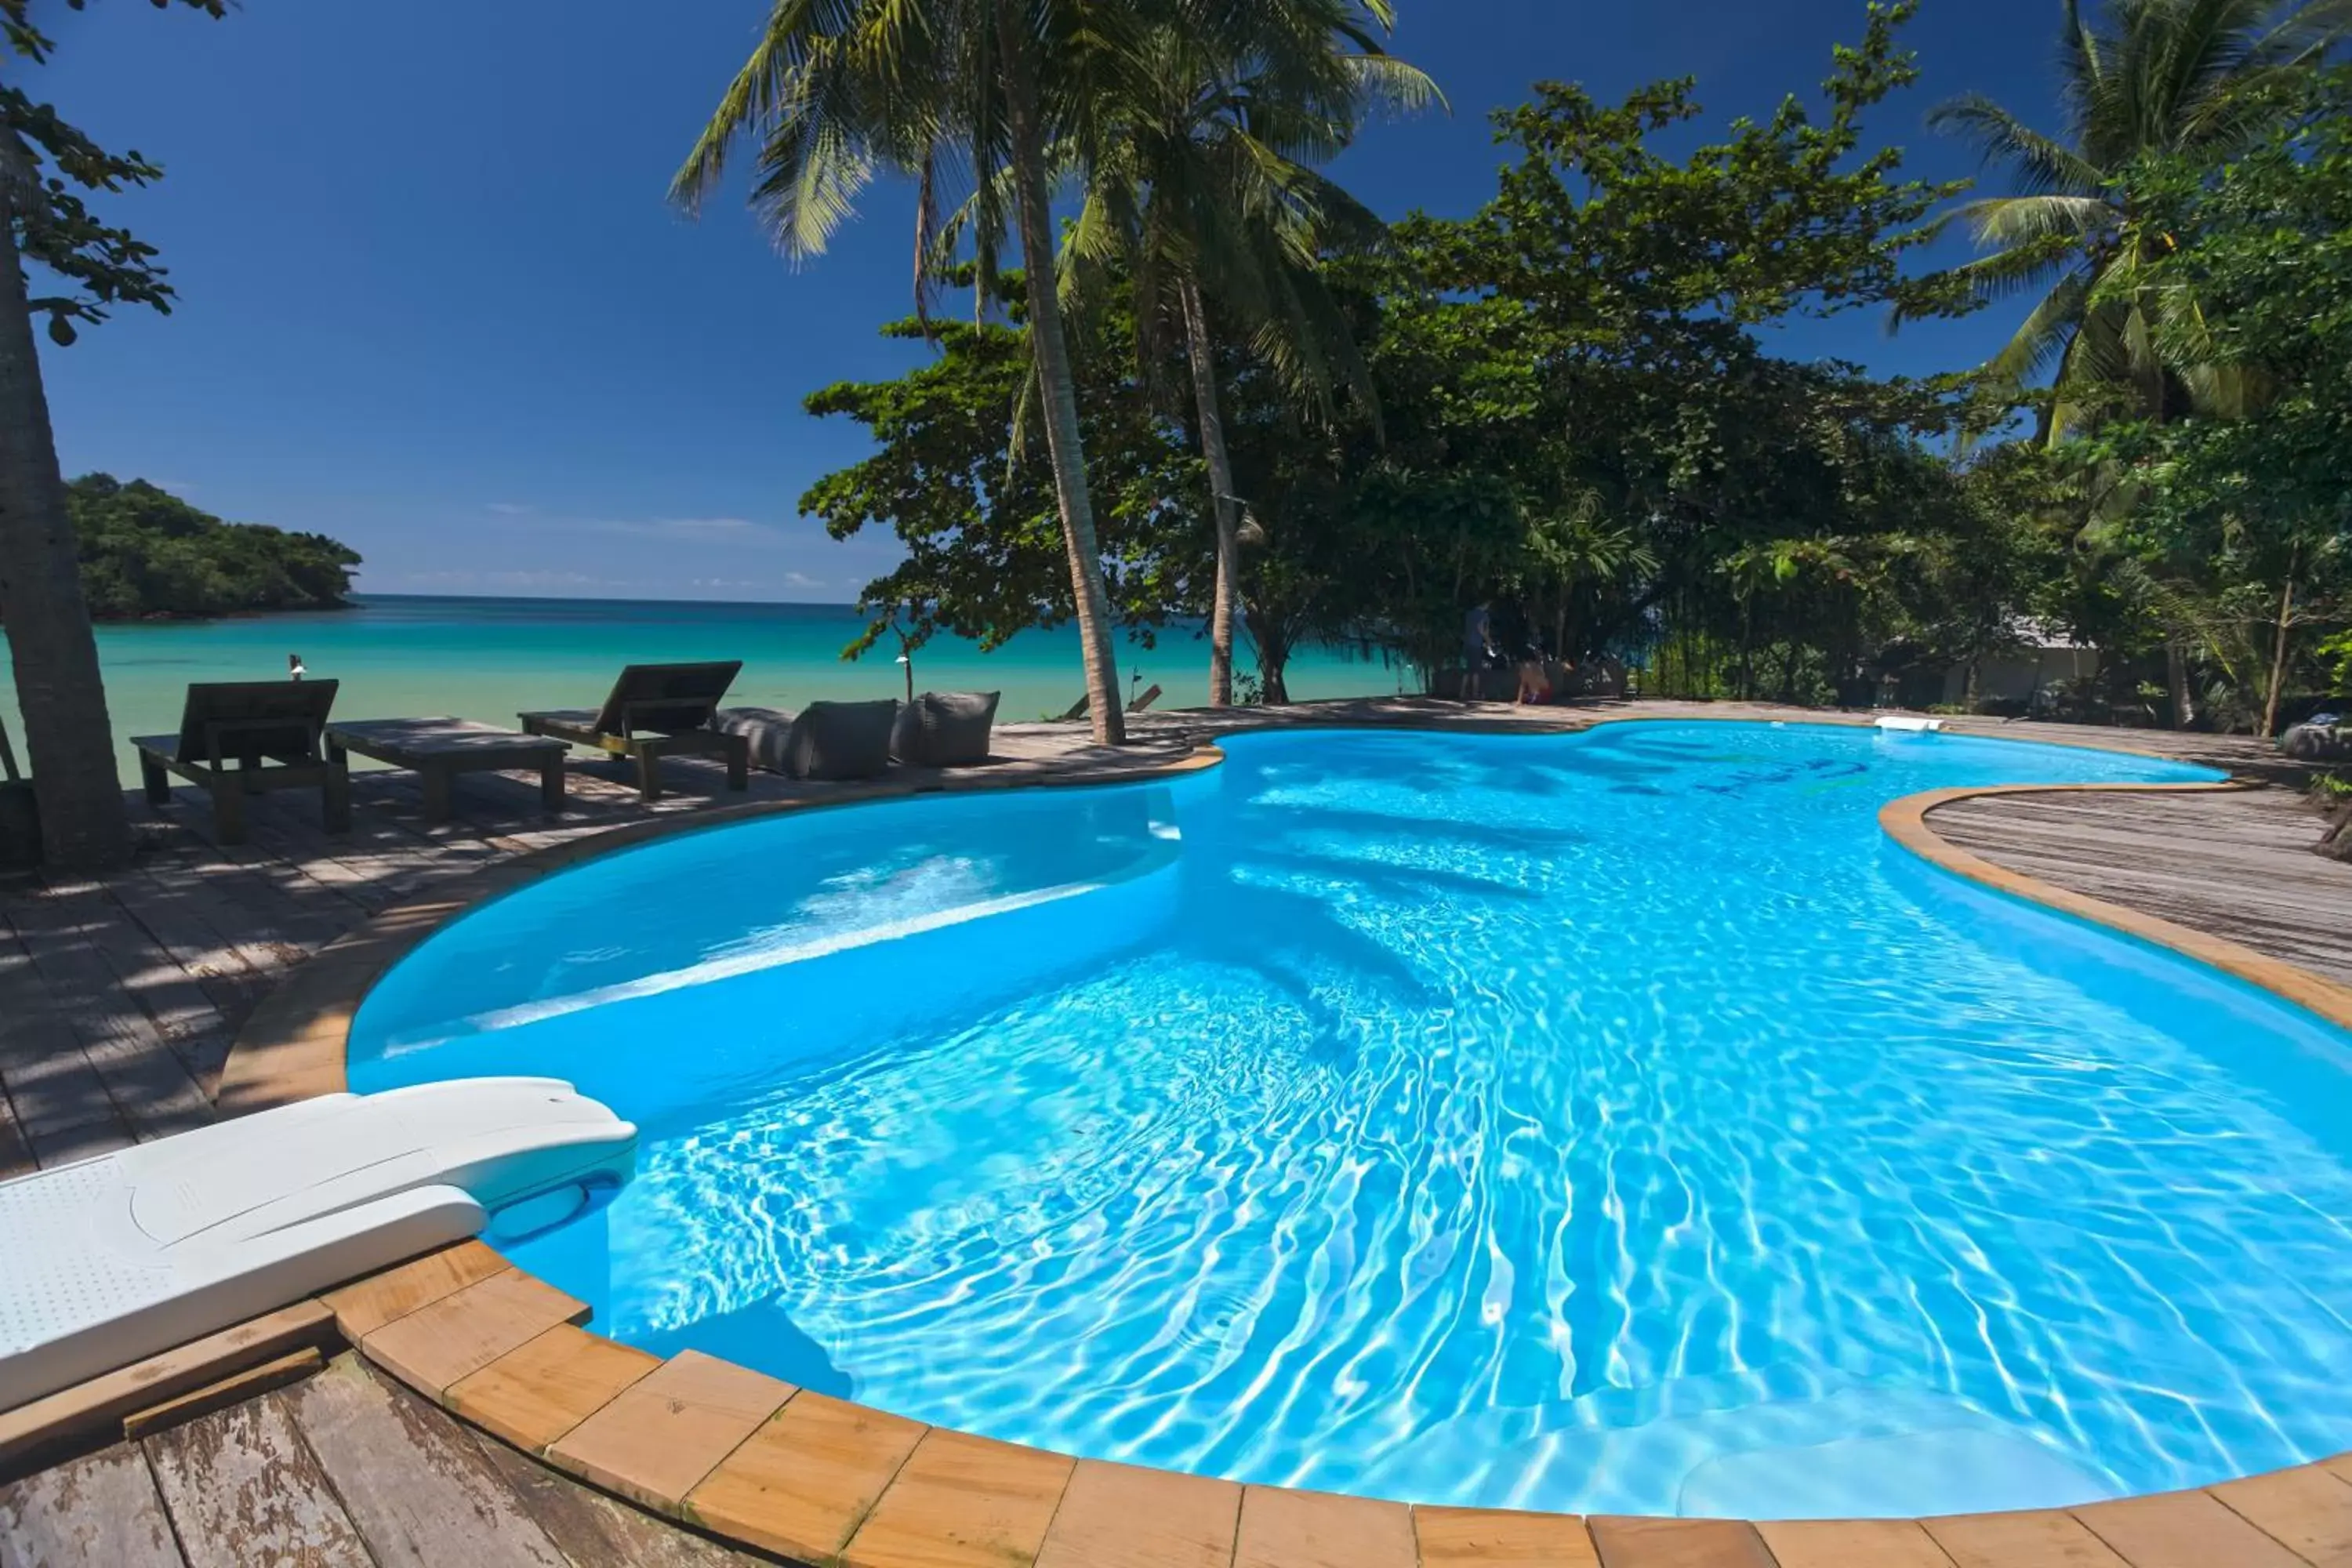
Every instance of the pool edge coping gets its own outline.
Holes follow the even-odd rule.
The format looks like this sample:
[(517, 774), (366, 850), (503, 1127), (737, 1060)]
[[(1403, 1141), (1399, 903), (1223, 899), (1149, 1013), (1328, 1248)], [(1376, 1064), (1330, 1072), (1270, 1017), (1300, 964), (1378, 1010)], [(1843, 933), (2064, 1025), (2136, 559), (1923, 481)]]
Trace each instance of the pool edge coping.
[[(2140, 1508), (2202, 1512), (2210, 1529), (2250, 1531), (2291, 1552), (2320, 1511), (2352, 1534), (2352, 1453), (2198, 1489), (2059, 1509), (1916, 1520), (1767, 1521), (1635, 1519), (1421, 1506), (1252, 1484), (1057, 1455), (927, 1425), (789, 1385), (696, 1352), (659, 1359), (583, 1330), (589, 1310), (475, 1240), (320, 1294), (350, 1343), (410, 1388), (562, 1472), (718, 1537), (800, 1560), (882, 1568), (929, 1544), (1029, 1563), (1072, 1536), (1114, 1527), (1123, 1546), (1157, 1535), (1196, 1544), (1210, 1527), (1209, 1555), (1250, 1563), (1285, 1561), (1283, 1542), (1344, 1542), (1362, 1567), (1518, 1562), (1552, 1551), (1563, 1561), (1634, 1564), (1713, 1532), (1759, 1564), (1837, 1552), (1841, 1562), (1935, 1561), (1989, 1530), (2026, 1532), (2048, 1549), (2107, 1546), (2098, 1524)], [(775, 802), (620, 827), (516, 858), (470, 877), (459, 893), (393, 906), (307, 960), (257, 1008), (234, 1043), (218, 1099), (225, 1115), (343, 1089), (350, 1023), (376, 978), (428, 936), (468, 910), (570, 866), (655, 838), (781, 814), (979, 788), (1088, 787), (1141, 784), (1218, 766), (1226, 754), (1212, 742), (1160, 764), (1116, 774), (865, 786), (822, 801)], [(2078, 793), (2226, 793), (2251, 786), (2229, 780), (2177, 784), (2004, 784), (1927, 790), (1884, 804), (1877, 819), (1888, 839), (1948, 873), (2203, 963), (2351, 1031), (2352, 988), (2237, 943), (2011, 871), (1942, 838), (1927, 820), (1936, 809), (1978, 796)], [(1773, 722), (1746, 715), (1601, 715), (1541, 725), (1494, 721), (1257, 725), (1231, 734), (1351, 730), (1531, 734), (1583, 733), (1613, 722)], [(1785, 721), (1868, 727), (1868, 720), (1822, 715)], [(2034, 740), (2163, 760), (2135, 748)]]

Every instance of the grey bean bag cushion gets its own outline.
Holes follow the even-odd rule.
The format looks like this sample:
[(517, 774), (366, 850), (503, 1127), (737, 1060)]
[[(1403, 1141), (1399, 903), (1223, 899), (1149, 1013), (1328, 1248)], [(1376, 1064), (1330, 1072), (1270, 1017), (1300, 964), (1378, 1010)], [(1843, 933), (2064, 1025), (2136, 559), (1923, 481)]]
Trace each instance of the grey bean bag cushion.
[(885, 773), (889, 763), (893, 727), (900, 705), (892, 700), (855, 702), (814, 701), (798, 715), (763, 708), (722, 709), (710, 722), (715, 730), (749, 738), (751, 765), (794, 778), (830, 780), (870, 778)]
[(750, 740), (750, 760), (752, 766), (773, 773), (783, 773), (786, 768), (787, 743), (794, 721), (793, 714), (766, 708), (745, 707), (721, 710), (713, 716), (709, 727), (720, 732), (743, 735)]
[(889, 749), (898, 761), (919, 766), (949, 767), (973, 765), (986, 761), (990, 753), (991, 734), (1001, 695), (999, 691), (978, 693), (924, 693), (900, 708)]
[(2287, 756), (2307, 761), (2352, 760), (2352, 726), (2336, 723), (2305, 723), (2292, 727), (2282, 735), (2279, 745)]
[(784, 772), (793, 778), (822, 780), (864, 779), (877, 776), (887, 771), (891, 758), (893, 729), (900, 704), (893, 700), (850, 702), (813, 701), (794, 719), (785, 743)]

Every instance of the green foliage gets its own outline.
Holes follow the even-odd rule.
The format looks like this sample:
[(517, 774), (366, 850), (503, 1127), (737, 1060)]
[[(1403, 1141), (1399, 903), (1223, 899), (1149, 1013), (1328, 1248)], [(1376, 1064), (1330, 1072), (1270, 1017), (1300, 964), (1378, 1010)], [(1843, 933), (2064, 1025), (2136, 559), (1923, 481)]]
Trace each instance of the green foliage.
[[(1057, 625), (1072, 616), (1071, 579), (1050, 472), (1042, 451), (1013, 452), (1013, 415), (1030, 368), (1019, 322), (1020, 279), (1006, 280), (1015, 306), (1015, 325), (901, 321), (884, 330), (886, 337), (932, 340), (937, 360), (892, 382), (829, 385), (805, 399), (810, 414), (848, 417), (867, 427), (877, 447), (873, 457), (818, 480), (799, 503), (840, 540), (870, 526), (890, 527), (907, 552), (904, 562), (864, 588), (859, 604), (872, 620), (845, 657), (862, 655), (897, 619), (919, 646), (942, 628), (995, 647), (1027, 626)], [(1128, 626), (1146, 628), (1200, 606), (1206, 590), (1198, 576), (1210, 547), (1207, 527), (1171, 498), (1201, 494), (1196, 465), (1113, 355), (1082, 360), (1080, 401), (1113, 612)]]
[[(1515, 151), (1494, 201), (1467, 221), (1408, 220), (1382, 250), (1324, 265), (1330, 307), (1361, 351), (1370, 384), (1341, 397), (1330, 421), (1302, 422), (1285, 366), (1253, 345), (1222, 344), (1217, 365), (1235, 490), (1248, 504), (1242, 611), (1267, 700), (1280, 700), (1288, 650), (1314, 639), (1434, 668), (1455, 657), (1467, 606), (1494, 601), (1506, 639), (1577, 657), (1647, 649), (1664, 629), (1719, 657), (1681, 660), (1688, 689), (1759, 689), (1768, 652), (1777, 690), (1820, 691), (1918, 619), (1928, 563), (1958, 583), (1982, 521), (1932, 445), (1969, 412), (1959, 384), (1876, 383), (1847, 366), (1795, 364), (1767, 353), (1758, 331), (1790, 316), (1927, 298), (1903, 280), (1900, 263), (1950, 187), (1902, 179), (1897, 153), (1862, 151), (1862, 115), (1913, 74), (1895, 34), (1908, 7), (1873, 10), (1864, 41), (1835, 55), (1821, 118), (1795, 100), (1677, 161), (1651, 147), (1652, 135), (1698, 114), (1686, 83), (1659, 84), (1609, 108), (1566, 86), (1497, 118), (1497, 137)], [(877, 618), (911, 600), (933, 621), (992, 639), (1064, 614), (1042, 478), (1008, 456), (1011, 408), (1020, 398), (1016, 328), (953, 331), (938, 363), (883, 386), (829, 389), (810, 408), (857, 417), (876, 434), (877, 456), (814, 488), (804, 504), (838, 532), (887, 520), (909, 545), (910, 562), (866, 593)], [(1142, 394), (1171, 368), (1130, 317), (1097, 339), (1082, 380), (1091, 465), (1120, 522), (1105, 528), (1119, 613), (1133, 622), (1198, 612), (1213, 526), (1190, 452), (1196, 436)], [(1789, 574), (1751, 591), (1727, 561), (1787, 562)], [(1990, 590), (1979, 593), (1958, 642), (1984, 644)]]
[[(2113, 0), (2095, 19), (2083, 17), (2077, 0), (2066, 0), (2058, 37), (2066, 141), (2033, 130), (2024, 118), (1977, 93), (1939, 105), (1929, 123), (1975, 142), (1989, 163), (2006, 166), (2016, 190), (1971, 201), (1954, 212), (1990, 254), (1940, 280), (1985, 301), (2040, 293), (2007, 347), (1985, 368), (2010, 395), (2041, 405), (2043, 433), (2052, 440), (2116, 414), (2162, 418), (2191, 406), (2231, 407), (2242, 391), (2232, 379), (2157, 352), (2156, 337), (2197, 313), (2195, 300), (2175, 286), (2149, 285), (2142, 276), (2172, 245), (2139, 184), (2165, 169), (2203, 169), (2261, 141), (2299, 85), (2315, 72), (2352, 22), (2341, 0)], [(2053, 382), (2045, 396), (2026, 390), (2044, 372)]]
[(2321, 77), (2283, 108), (2294, 117), (2220, 166), (2179, 158), (2145, 158), (2126, 174), (2152, 228), (2165, 236), (2162, 254), (2141, 268), (2133, 287), (2171, 304), (2154, 348), (2172, 365), (2231, 380), (2244, 390), (2234, 408), (2122, 422), (2105, 429), (2090, 453), (2117, 468), (2132, 499), (2123, 534), (2143, 557), (2168, 563), (2208, 659), (2222, 672), (2245, 717), (2255, 719), (2252, 692), (2263, 689), (2259, 728), (2273, 728), (2283, 690), (2305, 669), (2305, 628), (2341, 624), (2352, 608), (2352, 71)]
[(121, 483), (102, 473), (75, 479), (68, 489), (68, 505), (79, 542), (84, 587), (92, 616), (100, 618), (215, 616), (243, 611), (332, 608), (343, 605), (358, 554), (331, 538), (256, 524), (227, 523), (141, 479)]
[[(14, 81), (0, 83), (0, 195), (17, 249), (63, 281), (69, 291), (29, 299), (31, 311), (49, 316), (49, 335), (61, 345), (75, 342), (76, 322), (100, 322), (116, 304), (147, 305), (168, 313), (172, 292), (152, 247), (96, 216), (78, 191), (113, 193), (159, 179), (163, 169), (133, 150), (118, 155), (106, 151)], [(35, 65), (46, 61), (53, 46), (30, 20), (30, 0), (0, 0), (0, 37), (8, 52)], [(226, 0), (179, 0), (215, 19), (225, 14)]]

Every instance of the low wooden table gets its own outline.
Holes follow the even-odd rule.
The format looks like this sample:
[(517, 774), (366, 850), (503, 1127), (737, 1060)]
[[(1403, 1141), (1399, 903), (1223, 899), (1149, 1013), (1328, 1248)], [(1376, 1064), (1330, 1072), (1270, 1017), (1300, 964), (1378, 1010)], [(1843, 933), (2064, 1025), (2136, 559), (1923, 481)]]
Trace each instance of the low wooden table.
[(451, 814), (453, 777), (458, 773), (476, 771), (537, 771), (541, 775), (542, 802), (548, 812), (561, 812), (564, 803), (563, 759), (568, 747), (562, 740), (530, 735), (454, 716), (335, 722), (328, 725), (323, 734), (330, 758), (340, 763), (351, 752), (416, 772), (422, 780), (425, 817), (429, 824), (446, 821)]

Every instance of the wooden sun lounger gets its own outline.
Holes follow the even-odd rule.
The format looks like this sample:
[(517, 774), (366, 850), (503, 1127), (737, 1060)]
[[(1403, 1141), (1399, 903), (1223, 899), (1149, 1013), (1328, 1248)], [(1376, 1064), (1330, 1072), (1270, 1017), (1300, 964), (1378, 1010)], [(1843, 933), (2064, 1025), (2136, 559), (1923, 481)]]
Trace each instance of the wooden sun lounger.
[(325, 741), (329, 760), (344, 764), (349, 752), (416, 772), (421, 780), (425, 819), (429, 825), (446, 821), (451, 815), (454, 774), (476, 771), (530, 771), (540, 774), (542, 805), (549, 813), (561, 812), (565, 799), (563, 763), (569, 742), (557, 737), (530, 735), (452, 716), (336, 722), (326, 727)]
[(213, 800), (216, 832), (223, 844), (241, 844), (246, 838), (244, 795), (275, 788), (317, 785), (321, 791), (323, 822), (330, 832), (349, 832), (351, 814), (347, 770), (322, 752), (322, 734), (338, 686), (331, 680), (194, 683), (188, 687), (179, 733), (133, 738), (149, 805), (160, 807), (170, 804), (170, 773), (205, 787)]
[[(1162, 687), (1155, 683), (1128, 703), (1126, 709), (1128, 712), (1140, 712), (1150, 708), (1163, 693)], [(1089, 695), (1083, 697), (1061, 716), (1060, 721), (1071, 721), (1087, 717), (1090, 710), (1091, 699)]]
[(708, 726), (741, 666), (740, 660), (700, 663), (627, 666), (600, 709), (523, 712), (518, 716), (526, 734), (551, 737), (632, 759), (636, 765), (641, 799), (650, 803), (660, 795), (659, 761), (667, 754), (705, 754), (725, 759), (730, 790), (748, 790), (750, 742), (744, 735), (723, 733)]

